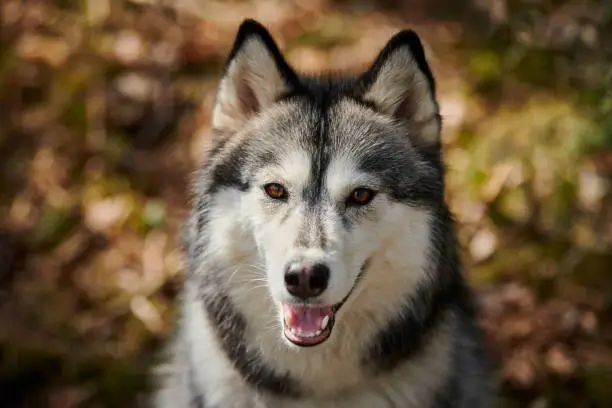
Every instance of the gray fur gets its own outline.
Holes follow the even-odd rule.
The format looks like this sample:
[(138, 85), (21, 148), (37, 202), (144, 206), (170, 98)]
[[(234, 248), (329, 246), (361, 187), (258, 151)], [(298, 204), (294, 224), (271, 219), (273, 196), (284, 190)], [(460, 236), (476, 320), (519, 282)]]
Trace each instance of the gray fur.
[[(453, 220), (444, 200), (444, 173), (440, 143), (440, 123), (434, 82), (417, 35), (404, 30), (389, 41), (369, 70), (357, 78), (300, 77), (287, 65), (267, 31), (257, 23), (247, 20), (241, 27), (224, 72), (213, 113), (214, 144), (206, 164), (198, 171), (187, 235), (189, 271), (180, 302), (181, 313), (156, 398), (155, 407), (317, 408), (348, 407), (412, 408), (431, 407), (481, 408), (493, 406), (494, 386), (471, 295), (461, 275)], [(330, 337), (314, 347), (299, 347), (283, 339), (281, 303), (295, 302), (282, 287), (283, 266), (303, 259), (326, 263), (331, 271), (328, 289), (315, 299), (304, 301), (313, 305), (335, 305)], [(375, 193), (370, 204), (355, 207), (349, 199), (352, 190), (365, 186)], [(288, 192), (282, 199), (272, 199), (263, 193), (265, 183), (281, 183)]]

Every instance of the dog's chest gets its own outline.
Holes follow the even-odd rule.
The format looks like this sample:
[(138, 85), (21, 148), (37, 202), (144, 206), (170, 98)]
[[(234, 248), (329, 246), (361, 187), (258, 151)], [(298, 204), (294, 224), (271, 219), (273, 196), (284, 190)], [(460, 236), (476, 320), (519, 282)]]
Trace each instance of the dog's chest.
[(252, 387), (242, 384), (227, 382), (217, 387), (206, 396), (207, 403), (206, 407), (259, 408), (370, 408), (374, 407), (381, 408), (419, 408), (430, 405), (432, 394), (427, 390), (417, 388), (407, 383), (401, 383), (392, 380), (386, 383), (376, 381), (358, 388), (349, 390), (334, 397), (317, 398), (305, 396), (301, 398), (285, 398), (258, 393)]
[[(339, 392), (316, 396), (317, 392), (309, 387), (303, 390), (302, 396), (298, 398), (282, 397), (259, 391), (253, 385), (249, 384), (232, 368), (231, 363), (224, 358), (222, 353), (211, 353), (202, 365), (198, 364), (199, 367), (207, 367), (207, 370), (199, 370), (197, 381), (201, 394), (206, 401), (205, 407), (262, 408), (421, 408), (429, 405), (435, 390), (445, 378), (445, 370), (438, 370), (434, 364), (428, 368), (418, 365), (418, 367), (408, 364), (387, 375), (365, 378), (358, 384)], [(334, 377), (328, 377), (328, 389), (339, 383)]]

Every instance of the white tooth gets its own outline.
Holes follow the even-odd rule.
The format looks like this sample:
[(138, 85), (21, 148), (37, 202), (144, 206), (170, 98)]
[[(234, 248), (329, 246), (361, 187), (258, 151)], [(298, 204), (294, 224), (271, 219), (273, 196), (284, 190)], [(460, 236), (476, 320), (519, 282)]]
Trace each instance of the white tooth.
[(321, 330), (317, 330), (315, 333), (316, 336), (319, 336), (320, 335), (322, 331)]
[(297, 334), (297, 332), (295, 328), (293, 327), (290, 328), (290, 329), (293, 334)]
[(327, 326), (329, 322), (329, 316), (326, 316), (322, 319), (321, 324), (321, 329), (324, 330)]

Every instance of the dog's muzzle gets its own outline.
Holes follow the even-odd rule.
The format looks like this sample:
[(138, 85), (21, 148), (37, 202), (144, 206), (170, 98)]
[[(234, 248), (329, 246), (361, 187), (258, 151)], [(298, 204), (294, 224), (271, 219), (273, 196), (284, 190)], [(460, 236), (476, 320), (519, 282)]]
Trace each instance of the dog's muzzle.
[(304, 302), (319, 295), (326, 289), (329, 276), (329, 270), (326, 266), (318, 264), (310, 265), (290, 265), (287, 269), (285, 276), (285, 287), (294, 297), (302, 299), (303, 303), (286, 303), (282, 305), (284, 332), (285, 337), (293, 344), (303, 347), (314, 346), (322, 343), (330, 337), (334, 325), (336, 313), (347, 300), (353, 292), (358, 283), (362, 280), (365, 271), (369, 263), (367, 260), (362, 267), (351, 289), (341, 302), (334, 305), (323, 305)]

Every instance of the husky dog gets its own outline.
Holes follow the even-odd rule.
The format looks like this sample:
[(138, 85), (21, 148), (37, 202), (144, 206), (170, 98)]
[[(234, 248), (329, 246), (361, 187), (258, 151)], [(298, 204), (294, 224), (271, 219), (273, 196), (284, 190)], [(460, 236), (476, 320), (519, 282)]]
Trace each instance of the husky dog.
[(471, 295), (461, 275), (453, 221), (444, 199), (444, 170), (441, 154), (441, 121), (435, 94), (435, 85), (418, 36), (409, 30), (399, 32), (389, 41), (366, 72), (356, 77), (298, 75), (286, 62), (266, 28), (251, 19), (242, 22), (221, 79), (212, 116), (213, 145), (205, 165), (197, 172), (193, 208), (187, 227), (188, 274), (181, 298), (177, 332), (155, 402), (158, 408), (380, 408), (491, 407), (494, 386)]

